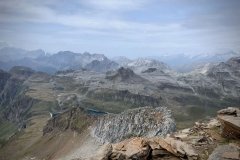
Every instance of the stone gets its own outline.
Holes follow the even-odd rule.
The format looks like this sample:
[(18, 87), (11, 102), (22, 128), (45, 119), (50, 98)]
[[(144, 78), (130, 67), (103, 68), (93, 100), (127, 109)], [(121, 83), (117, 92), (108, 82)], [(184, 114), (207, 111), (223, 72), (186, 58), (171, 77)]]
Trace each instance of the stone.
[[(214, 150), (210, 156), (209, 156), (208, 160), (230, 160), (231, 158), (235, 158), (237, 159), (231, 159), (233, 160), (239, 160), (240, 156), (239, 158), (239, 147), (237, 147), (237, 146), (233, 144), (228, 144), (230, 145), (223, 145), (219, 146), (216, 148)], [(231, 154), (232, 153), (234, 154)]]
[(179, 139), (184, 139), (188, 137), (188, 134), (184, 133), (177, 133), (173, 136)]
[(158, 144), (163, 148), (169, 152), (177, 156), (177, 155), (174, 151), (171, 145), (172, 144), (167, 143), (163, 138), (158, 138), (160, 139), (157, 139)]
[(188, 157), (197, 157), (198, 155), (194, 150), (191, 145), (188, 144), (184, 142), (177, 140), (174, 139), (170, 137), (166, 137), (168, 138), (165, 138), (165, 141), (169, 144), (170, 144), (171, 147), (174, 152), (173, 154), (177, 155), (181, 155), (179, 156), (184, 157), (186, 155)]
[(224, 158), (235, 160), (239, 160), (240, 159), (239, 152), (224, 152), (222, 155), (223, 159)]
[(112, 145), (110, 144), (106, 144), (101, 147), (100, 148), (94, 156), (95, 157), (90, 158), (90, 160), (108, 160), (108, 158), (111, 154), (112, 150)]
[(153, 150), (152, 151), (152, 157), (155, 158), (161, 157), (173, 155), (171, 153), (163, 149), (155, 149)]
[(218, 120), (214, 118), (215, 119), (211, 119), (209, 123), (207, 123), (207, 127), (205, 128), (209, 129), (207, 128), (219, 127), (221, 125), (219, 121)]
[(204, 136), (202, 137), (196, 142), (201, 143), (207, 143), (208, 141), (207, 137)]
[(236, 139), (240, 138), (240, 117), (231, 116), (227, 115), (218, 115), (218, 118), (221, 124), (221, 135), (226, 138), (232, 138)]
[(151, 148), (151, 149), (155, 150), (156, 149), (162, 149), (162, 147), (157, 143), (158, 142), (154, 140), (157, 138), (153, 138), (149, 139), (149, 142), (148, 143)]
[(189, 133), (190, 135), (191, 133), (192, 132), (190, 128), (186, 128), (188, 129), (184, 129), (174, 134), (174, 137), (182, 140), (188, 137)]
[(219, 115), (230, 115), (239, 117), (240, 115), (240, 109), (239, 108), (229, 107), (228, 108), (220, 110), (218, 112)]
[(136, 137), (134, 138), (121, 142), (118, 144), (113, 145), (113, 149), (112, 153), (110, 157), (112, 160), (117, 155), (123, 157), (124, 157), (127, 159), (138, 159), (147, 160), (148, 156), (150, 155), (151, 149), (147, 142), (144, 138)]
[(187, 134), (191, 133), (191, 129), (189, 128), (185, 128), (187, 129), (184, 129), (180, 132), (183, 133)]
[(192, 136), (188, 136), (188, 141), (189, 139), (190, 143), (196, 146), (197, 145), (203, 145), (208, 144), (209, 140), (206, 136), (194, 136), (190, 135)]
[(186, 143), (179, 140), (173, 139), (175, 138), (167, 137), (165, 139), (161, 138), (158, 139), (158, 142), (160, 146), (169, 152), (178, 157), (186, 157), (184, 156), (196, 158), (198, 155), (190, 145)]

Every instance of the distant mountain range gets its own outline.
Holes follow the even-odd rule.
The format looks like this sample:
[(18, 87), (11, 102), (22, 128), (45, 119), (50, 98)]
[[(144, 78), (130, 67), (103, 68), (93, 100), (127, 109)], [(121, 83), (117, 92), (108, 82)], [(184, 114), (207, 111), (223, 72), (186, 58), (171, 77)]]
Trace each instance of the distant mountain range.
[(5, 47), (1, 49), (0, 50), (0, 68), (6, 70), (8, 70), (14, 66), (24, 66), (29, 67), (35, 70), (50, 73), (54, 73), (59, 70), (79, 69), (84, 68), (91, 70), (97, 71), (101, 72), (118, 68), (118, 64), (108, 59), (108, 58), (101, 54), (93, 54), (87, 53), (87, 52), (82, 54), (80, 53), (76, 53), (68, 51), (61, 51), (55, 54), (48, 54), (46, 53), (42, 50), (37, 50), (29, 51), (17, 48), (9, 47)]
[(202, 67), (210, 63), (215, 63), (224, 62), (233, 57), (235, 57), (240, 56), (240, 53), (239, 53), (231, 51), (228, 52), (212, 54), (199, 54), (195, 55), (179, 54), (172, 54), (162, 55), (155, 57), (151, 57), (153, 58), (163, 62), (167, 64), (173, 69), (179, 72), (188, 72)]
[(132, 60), (125, 57), (117, 57), (110, 59), (102, 54), (91, 54), (87, 52), (83, 53), (76, 53), (69, 51), (61, 51), (54, 54), (50, 54), (40, 49), (38, 50), (28, 51), (23, 49), (11, 47), (4, 43), (0, 43), (0, 69), (7, 70), (15, 66), (24, 66), (29, 67), (37, 71), (41, 71), (53, 74), (57, 71), (64, 70), (69, 70), (71, 69), (76, 70), (81, 69), (85, 69), (98, 72), (106, 72), (111, 70), (115, 70), (121, 67), (131, 68), (134, 72), (139, 73), (146, 71), (150, 68), (159, 70), (164, 72), (168, 72), (172, 70), (179, 72), (188, 72), (192, 71), (203, 72), (215, 63), (224, 62), (230, 58), (240, 56), (239, 53), (232, 52), (228, 52), (219, 54), (215, 54), (197, 55), (192, 56), (184, 54), (177, 54), (161, 55), (157, 57), (139, 58)]

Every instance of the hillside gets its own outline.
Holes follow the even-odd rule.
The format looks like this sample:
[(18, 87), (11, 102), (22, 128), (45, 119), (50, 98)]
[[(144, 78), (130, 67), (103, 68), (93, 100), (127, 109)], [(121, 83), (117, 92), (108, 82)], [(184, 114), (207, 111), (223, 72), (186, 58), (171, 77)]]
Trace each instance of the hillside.
[[(192, 126), (194, 122), (216, 116), (217, 110), (227, 106), (238, 106), (239, 102), (239, 58), (233, 58), (228, 61), (211, 67), (206, 74), (196, 73), (181, 74), (170, 71), (164, 71), (158, 68), (152, 70), (152, 66), (148, 68), (143, 72), (135, 72), (128, 68), (120, 68), (114, 71), (110, 71), (106, 73), (87, 70), (85, 69), (60, 71), (53, 75), (42, 72), (35, 71), (27, 67), (15, 66), (9, 72), (1, 71), (1, 79), (0, 83), (1, 93), (0, 135), (2, 148), (0, 149), (1, 155), (4, 155), (4, 159), (28, 158), (37, 157), (46, 157), (51, 160), (54, 157), (61, 157), (67, 152), (75, 152), (69, 155), (72, 159), (82, 154), (88, 156), (92, 154), (85, 151), (91, 146), (95, 146), (91, 152), (94, 152), (104, 141), (115, 142), (123, 140), (127, 137), (147, 135), (165, 135), (172, 132), (175, 125), (178, 130)], [(156, 114), (155, 110), (165, 105), (172, 112), (171, 116), (175, 119), (176, 125), (167, 120), (152, 126), (149, 122), (158, 122), (168, 117), (167, 111), (159, 110), (167, 114), (164, 116), (152, 116), (155, 118), (161, 118), (154, 121), (151, 116)], [(148, 108), (143, 112), (135, 108), (139, 108), (143, 109), (147, 106), (152, 106), (152, 109)], [(95, 123), (97, 126), (94, 132), (91, 128)], [(111, 132), (106, 131), (109, 126), (114, 130)], [(62, 150), (59, 147), (59, 143), (66, 147)], [(119, 136), (116, 138), (109, 136), (114, 134)], [(65, 137), (63, 141), (59, 141), (61, 136)], [(11, 155), (12, 150), (17, 152)], [(49, 147), (44, 146), (50, 142)], [(27, 153), (31, 153), (29, 157)], [(118, 126), (114, 127), (116, 123)]]

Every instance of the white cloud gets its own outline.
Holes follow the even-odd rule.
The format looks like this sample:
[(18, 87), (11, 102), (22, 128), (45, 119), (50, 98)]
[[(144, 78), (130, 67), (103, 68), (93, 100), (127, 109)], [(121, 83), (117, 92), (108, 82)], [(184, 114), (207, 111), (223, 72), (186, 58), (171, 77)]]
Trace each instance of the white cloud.
[[(151, 23), (146, 23), (130, 21), (124, 20), (120, 18), (114, 18), (110, 20), (108, 16), (88, 15), (77, 13), (70, 15), (58, 15), (54, 10), (47, 7), (43, 5), (33, 3), (29, 3), (29, 1), (25, 0), (18, 4), (18, 1), (13, 0), (6, 3), (0, 3), (0, 6), (7, 9), (9, 13), (1, 13), (0, 16), (1, 17), (0, 22), (26, 22), (45, 23), (49, 23), (68, 26), (73, 27), (80, 29), (95, 30), (104, 30), (107, 32), (116, 31), (124, 33), (147, 33), (149, 34), (158, 32), (167, 32), (172, 31), (180, 27), (179, 25), (173, 24), (168, 24), (162, 25)], [(99, 1), (93, 0), (83, 1), (92, 5), (96, 5), (98, 7), (105, 7), (109, 9), (114, 9), (116, 6), (118, 9), (128, 7), (133, 8), (139, 6), (136, 0), (123, 1), (107, 0)], [(137, 1), (142, 3), (145, 1), (139, 0)]]
[(87, 6), (91, 7), (95, 9), (108, 10), (120, 11), (131, 10), (139, 9), (141, 8), (151, 0), (86, 0), (84, 1), (80, 1)]
[[(33, 39), (39, 43), (43, 44), (47, 41), (64, 41), (64, 38), (69, 44), (71, 40), (75, 43), (80, 41), (80, 37), (86, 38), (80, 42), (87, 43), (90, 47), (92, 42), (95, 46), (104, 43), (112, 43), (111, 40), (115, 40), (114, 45), (120, 44), (125, 47), (133, 48), (139, 45), (148, 48), (172, 48), (181, 46), (183, 48), (194, 48), (204, 46), (206, 50), (213, 46), (216, 47), (225, 44), (232, 46), (237, 46), (239, 42), (239, 30), (235, 29), (240, 25), (239, 17), (233, 15), (233, 11), (225, 9), (224, 12), (217, 12), (217, 9), (213, 14), (211, 10), (205, 10), (199, 7), (197, 12), (191, 8), (192, 2), (189, 9), (188, 3), (181, 4), (180, 9), (174, 5), (175, 0), (171, 0), (171, 4), (167, 6), (163, 6), (170, 1), (164, 0), (160, 1), (152, 0), (74, 0), (70, 2), (69, 0), (50, 0), (46, 1), (36, 0), (9, 0), (4, 2), (0, 0), (0, 23), (10, 27), (6, 27), (0, 26), (0, 33), (4, 33), (5, 37), (9, 37), (10, 33), (17, 40), (13, 35), (18, 35), (21, 42), (26, 37), (23, 35), (29, 35), (28, 38)], [(17, 26), (21, 24), (25, 24), (28, 28), (32, 24), (38, 25), (43, 27), (49, 25), (66, 28), (49, 32), (44, 36), (42, 29), (27, 28), (23, 29)], [(234, 14), (240, 12), (235, 9)], [(11, 30), (15, 26), (19, 29)], [(131, 12), (136, 15), (131, 17)], [(7, 42), (7, 38), (2, 40)], [(151, 8), (147, 7), (152, 4)], [(70, 5), (67, 3), (74, 3), (75, 3)], [(74, 9), (74, 13), (70, 11)], [(152, 5), (153, 1), (156, 4)]]

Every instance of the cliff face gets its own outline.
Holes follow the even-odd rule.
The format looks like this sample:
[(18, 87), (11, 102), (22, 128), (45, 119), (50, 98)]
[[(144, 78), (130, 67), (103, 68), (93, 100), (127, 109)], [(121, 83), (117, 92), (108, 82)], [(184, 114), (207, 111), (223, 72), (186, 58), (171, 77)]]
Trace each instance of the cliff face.
[(87, 113), (84, 109), (77, 107), (75, 108), (73, 108), (65, 112), (53, 115), (53, 116), (48, 122), (46, 126), (44, 127), (43, 132), (44, 135), (51, 132), (55, 130), (58, 131), (64, 131), (70, 129), (78, 132), (79, 133), (85, 129), (90, 125), (91, 125), (95, 118), (95, 117), (88, 114)]
[(7, 81), (10, 77), (11, 75), (8, 73), (1, 70), (0, 71), (0, 78), (1, 76), (0, 81), (0, 91), (2, 91)]
[(98, 89), (97, 90), (91, 91), (90, 90), (87, 94), (88, 97), (100, 100), (109, 101), (116, 101), (125, 102), (131, 104), (135, 106), (141, 107), (149, 105), (152, 106), (156, 107), (160, 105), (162, 101), (161, 97), (157, 98), (151, 96), (147, 96), (138, 94), (134, 94), (130, 92), (127, 90), (121, 90), (117, 91), (117, 90)]
[(32, 98), (25, 95), (26, 86), (23, 85), (24, 81), (30, 76), (34, 73), (33, 72), (30, 68), (22, 67), (13, 67), (9, 73), (4, 72), (0, 71), (1, 78), (0, 83), (0, 101), (1, 117), (12, 122), (16, 122), (17, 123), (21, 122), (24, 118), (24, 116), (26, 113), (36, 101), (36, 100), (32, 99)]
[(175, 123), (171, 116), (171, 112), (164, 107), (152, 108), (154, 107), (143, 107), (126, 111), (119, 114), (108, 114), (98, 119), (96, 123), (92, 129), (92, 135), (99, 141), (103, 143), (110, 142), (117, 142), (124, 139), (134, 136), (142, 136), (146, 137), (159, 136), (164, 136), (169, 133), (173, 132), (175, 129)]
[(213, 81), (218, 84), (221, 87), (218, 87), (222, 90), (223, 94), (230, 96), (231, 95), (237, 97), (239, 97), (240, 93), (240, 70), (239, 72), (240, 64), (240, 57), (234, 57), (236, 58), (232, 58), (226, 62), (223, 62), (213, 67), (207, 72), (207, 76), (215, 80)]

